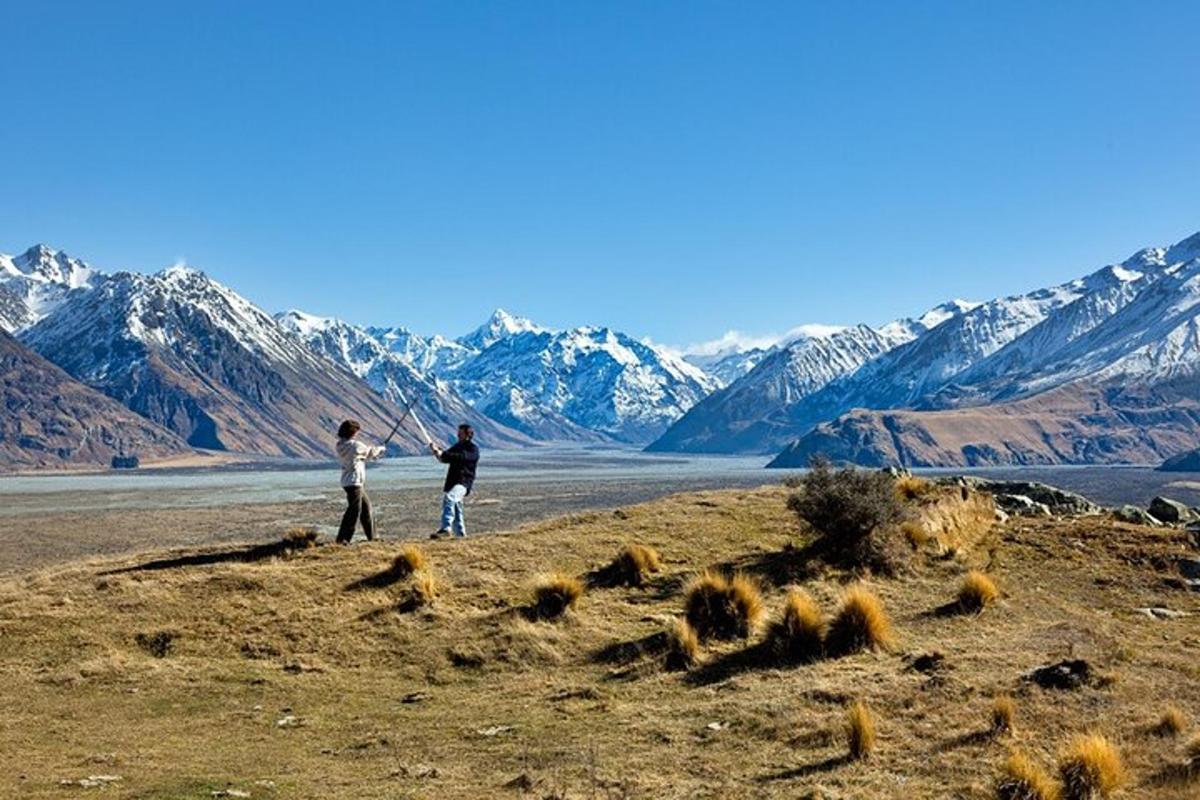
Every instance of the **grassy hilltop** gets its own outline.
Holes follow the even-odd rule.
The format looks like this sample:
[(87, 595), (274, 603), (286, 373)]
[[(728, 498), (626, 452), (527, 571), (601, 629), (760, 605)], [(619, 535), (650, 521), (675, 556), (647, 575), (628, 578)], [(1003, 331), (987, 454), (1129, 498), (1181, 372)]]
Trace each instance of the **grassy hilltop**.
[[(1189, 554), (1185, 531), (1122, 524), (1108, 517), (994, 519), (990, 498), (972, 490), (906, 483), (906, 514), (887, 528), (906, 550), (892, 574), (877, 565), (872, 577), (829, 555), (820, 536), (790, 509), (784, 486), (681, 495), (614, 511), (577, 514), (503, 535), (408, 546), (395, 542), (340, 548), (295, 542), (252, 549), (144, 554), (31, 573), (0, 583), (0, 797), (256, 798), (991, 798), (1011, 752), (1010, 772), (1028, 768), (1097, 784), (1113, 744), (1125, 773), (1114, 797), (1190, 798), (1200, 793), (1200, 765), (1188, 767), (1188, 745), (1200, 728), (1200, 595), (1176, 587), (1176, 560)], [(695, 624), (720, 630), (724, 612), (748, 635), (696, 642), (680, 620), (687, 606)], [(1028, 678), (1040, 666), (1074, 660), (1076, 668), (1056, 675), (1074, 688), (1045, 688)], [(847, 591), (869, 605), (834, 620)], [(1152, 619), (1142, 608), (1162, 608), (1192, 616)], [(1104, 738), (1077, 742), (1082, 762), (1063, 752), (1082, 733)], [(644, 545), (616, 566), (605, 567), (630, 544)], [(872, 624), (879, 641), (850, 641)]]

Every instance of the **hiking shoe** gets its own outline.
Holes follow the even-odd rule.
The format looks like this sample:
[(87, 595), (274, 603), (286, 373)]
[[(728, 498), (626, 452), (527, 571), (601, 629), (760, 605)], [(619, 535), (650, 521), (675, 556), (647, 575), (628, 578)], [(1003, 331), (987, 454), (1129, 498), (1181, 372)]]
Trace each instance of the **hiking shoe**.
[(445, 529), (441, 529), (430, 535), (430, 539), (435, 540), (446, 538), (450, 537), (450, 531)]

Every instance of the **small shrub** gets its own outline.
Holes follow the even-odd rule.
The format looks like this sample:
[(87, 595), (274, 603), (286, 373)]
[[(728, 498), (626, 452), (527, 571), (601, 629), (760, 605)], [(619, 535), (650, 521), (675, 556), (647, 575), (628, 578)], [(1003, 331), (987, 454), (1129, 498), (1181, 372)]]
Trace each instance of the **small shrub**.
[(583, 583), (576, 577), (560, 573), (543, 577), (535, 587), (532, 610), (535, 617), (539, 619), (556, 619), (575, 607), (584, 590)]
[(609, 570), (613, 574), (615, 582), (630, 586), (641, 586), (649, 574), (660, 572), (662, 567), (659, 554), (652, 548), (638, 544), (629, 544), (621, 551), (610, 565)]
[(1059, 800), (1059, 789), (1052, 777), (1039, 765), (1022, 752), (1013, 752), (1008, 756), (996, 784), (996, 800)]
[(1118, 749), (1105, 737), (1096, 733), (1075, 737), (1060, 756), (1058, 767), (1063, 789), (1065, 800), (1090, 800), (1109, 797), (1125, 780), (1124, 771)]
[(895, 641), (890, 621), (878, 597), (862, 586), (850, 587), (843, 595), (840, 607), (830, 626), (826, 642), (827, 649), (834, 655), (845, 655), (867, 649), (889, 649)]
[(424, 552), (415, 545), (409, 544), (402, 547), (399, 553), (393, 561), (392, 572), (402, 578), (413, 574), (426, 568), (427, 564), (427, 558)]
[(993, 581), (985, 574), (977, 570), (970, 570), (964, 578), (960, 586), (957, 597), (959, 608), (965, 613), (976, 613), (980, 612), (993, 603), (999, 596), (999, 592)]
[(900, 530), (905, 539), (914, 551), (921, 550), (932, 538), (921, 523), (915, 520), (907, 520), (900, 524)]
[(813, 599), (807, 593), (793, 588), (786, 597), (781, 618), (772, 628), (770, 635), (770, 644), (777, 657), (788, 661), (799, 662), (811, 661), (820, 657), (823, 651), (826, 625), (823, 614)]
[(698, 635), (691, 625), (684, 619), (676, 619), (668, 630), (664, 666), (669, 670), (687, 670), (699, 663), (700, 649), (700, 643)]
[(875, 724), (873, 716), (867, 705), (860, 700), (850, 705), (847, 714), (847, 739), (849, 755), (854, 760), (864, 760), (869, 757), (874, 747), (875, 739)]
[(1015, 703), (1009, 695), (998, 695), (993, 700), (990, 713), (991, 733), (995, 736), (1014, 733), (1015, 728)]
[(1187, 728), (1187, 719), (1183, 712), (1174, 706), (1168, 706), (1164, 711), (1157, 724), (1153, 726), (1152, 731), (1155, 735), (1163, 737), (1177, 737)]
[(758, 587), (752, 579), (740, 574), (728, 579), (719, 573), (706, 571), (690, 583), (685, 591), (685, 617), (702, 641), (710, 638), (729, 639), (748, 636), (757, 627), (765, 613)]
[(800, 489), (789, 498), (787, 506), (820, 535), (819, 541), (825, 557), (832, 562), (855, 568), (867, 568), (889, 574), (896, 571), (901, 565), (888, 537), (904, 516), (903, 506), (894, 489), (893, 479), (887, 473), (846, 468), (834, 471), (827, 460), (815, 458), (809, 471), (802, 477)]
[(933, 491), (935, 485), (924, 479), (910, 475), (900, 475), (894, 481), (894, 491), (897, 497), (903, 501), (911, 501), (921, 499)]

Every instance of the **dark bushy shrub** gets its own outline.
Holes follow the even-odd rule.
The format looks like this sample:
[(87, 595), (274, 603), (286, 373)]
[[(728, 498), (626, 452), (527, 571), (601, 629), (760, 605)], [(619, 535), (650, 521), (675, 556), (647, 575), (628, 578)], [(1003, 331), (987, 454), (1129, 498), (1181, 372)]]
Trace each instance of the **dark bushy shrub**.
[(798, 491), (790, 496), (787, 506), (820, 535), (820, 547), (827, 560), (847, 566), (865, 568), (890, 574), (898, 569), (905, 557), (896, 526), (904, 518), (905, 510), (895, 491), (894, 480), (888, 473), (847, 467), (835, 470), (826, 459), (814, 458), (809, 471), (799, 481)]

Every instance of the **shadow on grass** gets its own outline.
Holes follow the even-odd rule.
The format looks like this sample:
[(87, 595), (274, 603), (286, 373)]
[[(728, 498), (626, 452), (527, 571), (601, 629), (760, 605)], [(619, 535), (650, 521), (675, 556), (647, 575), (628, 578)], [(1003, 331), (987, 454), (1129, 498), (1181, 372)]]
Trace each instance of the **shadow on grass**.
[(311, 541), (299, 541), (289, 538), (275, 542), (232, 549), (191, 554), (153, 560), (141, 564), (104, 571), (99, 575), (109, 575), (143, 571), (153, 571), (229, 563), (249, 563), (290, 556), (302, 551), (321, 546)]
[(592, 660), (600, 663), (625, 665), (647, 657), (661, 656), (665, 654), (669, 644), (667, 632), (656, 632), (635, 640), (614, 643), (601, 648), (593, 653)]
[(828, 772), (851, 763), (853, 759), (847, 754), (837, 755), (820, 761), (790, 769), (761, 776), (756, 780), (761, 783), (796, 780), (818, 774)]
[(1186, 786), (1195, 782), (1200, 783), (1200, 763), (1179, 763), (1166, 765), (1148, 778), (1145, 785), (1160, 787), (1171, 787), (1176, 788)]
[(731, 573), (742, 572), (756, 577), (770, 586), (779, 587), (802, 582), (818, 577), (827, 566), (825, 555), (826, 548), (818, 540), (799, 548), (788, 545), (782, 550), (754, 555), (719, 565), (720, 570)]
[(379, 572), (356, 580), (344, 586), (344, 591), (359, 591), (369, 589), (377, 589), (386, 588), (408, 577), (413, 572), (409, 569), (400, 567), (394, 564)]
[(963, 733), (940, 742), (934, 747), (934, 752), (943, 753), (965, 747), (989, 744), (996, 741), (996, 736), (990, 729), (984, 729)]
[(798, 668), (815, 662), (821, 657), (791, 658), (781, 654), (775, 642), (769, 638), (765, 640), (730, 653), (719, 656), (698, 666), (688, 673), (686, 680), (689, 684), (700, 686), (710, 685), (746, 672)]

